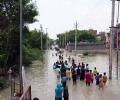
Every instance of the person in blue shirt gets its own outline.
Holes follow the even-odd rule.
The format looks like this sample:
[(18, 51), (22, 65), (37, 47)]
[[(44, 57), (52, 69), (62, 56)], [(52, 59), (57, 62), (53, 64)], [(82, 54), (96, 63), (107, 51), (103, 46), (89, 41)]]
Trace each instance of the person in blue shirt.
[(62, 100), (62, 88), (61, 84), (57, 84), (56, 88), (55, 89), (55, 100)]
[(99, 73), (97, 73), (97, 75), (95, 77), (96, 81), (96, 85), (99, 85)]
[(65, 87), (67, 82), (67, 80), (68, 78), (64, 75), (61, 79), (62, 86)]

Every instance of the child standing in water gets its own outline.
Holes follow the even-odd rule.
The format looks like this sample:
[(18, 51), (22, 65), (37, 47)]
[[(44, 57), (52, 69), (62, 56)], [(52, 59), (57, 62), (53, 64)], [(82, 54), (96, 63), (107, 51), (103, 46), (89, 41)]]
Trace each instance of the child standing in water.
[(97, 73), (95, 77), (96, 81), (96, 85), (99, 85), (99, 73)]
[(106, 73), (104, 71), (103, 76), (103, 81), (104, 85), (106, 85), (107, 79)]
[(103, 91), (104, 87), (103, 78), (102, 74), (100, 74), (99, 83), (99, 89), (102, 89)]
[(90, 70), (91, 79), (91, 83), (93, 83), (94, 77), (93, 72), (92, 74), (92, 70)]

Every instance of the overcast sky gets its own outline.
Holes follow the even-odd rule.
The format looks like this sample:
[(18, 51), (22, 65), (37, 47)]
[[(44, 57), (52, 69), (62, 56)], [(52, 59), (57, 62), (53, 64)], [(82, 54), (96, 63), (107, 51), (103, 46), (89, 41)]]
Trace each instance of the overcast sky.
[(35, 29), (33, 28), (39, 29), (41, 23), (43, 26), (45, 31), (45, 28), (48, 28), (48, 32), (50, 37), (52, 38), (56, 38), (56, 34), (71, 30), (72, 29), (74, 29), (74, 25), (76, 21), (77, 20), (79, 24), (79, 29), (87, 29), (91, 28), (95, 29), (99, 31), (105, 31), (110, 28), (109, 27), (111, 22), (111, 1), (109, 0), (36, 0), (36, 4), (39, 12), (39, 16), (37, 16), (37, 19), (40, 21), (35, 23), (31, 25), (30, 24), (30, 29)]

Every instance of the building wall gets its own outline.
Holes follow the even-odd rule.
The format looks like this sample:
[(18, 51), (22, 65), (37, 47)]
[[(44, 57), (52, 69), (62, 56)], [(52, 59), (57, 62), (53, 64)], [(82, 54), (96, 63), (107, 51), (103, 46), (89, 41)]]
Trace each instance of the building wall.
[[(106, 49), (106, 45), (103, 43), (79, 43), (78, 45), (77, 43), (77, 48), (76, 49), (79, 50), (102, 50)], [(75, 45), (73, 44), (75, 43), (71, 43), (67, 45), (66, 49), (70, 51), (75, 49)]]
[(97, 30), (89, 29), (89, 33), (90, 31), (92, 35), (96, 36), (97, 34)]
[(103, 32), (100, 32), (99, 35), (100, 33), (101, 41), (104, 43), (106, 43), (106, 38), (105, 34), (107, 33)]
[[(120, 24), (117, 24), (115, 28), (113, 28), (113, 44), (114, 46), (112, 47), (116, 48), (117, 46), (117, 32), (118, 34), (118, 47), (120, 50)], [(108, 35), (109, 40), (110, 42), (110, 35)], [(109, 42), (109, 44), (110, 44), (110, 43)]]
[[(114, 41), (115, 47), (116, 49), (117, 41), (117, 33), (115, 33), (114, 36)], [(120, 31), (118, 34), (118, 46), (120, 50)]]

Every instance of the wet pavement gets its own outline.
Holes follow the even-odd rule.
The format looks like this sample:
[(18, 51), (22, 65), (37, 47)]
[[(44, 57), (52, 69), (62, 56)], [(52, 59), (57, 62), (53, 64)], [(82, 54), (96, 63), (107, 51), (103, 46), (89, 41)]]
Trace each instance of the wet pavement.
[[(52, 53), (54, 53), (54, 51), (48, 51), (48, 53), (46, 55), (46, 63), (43, 65), (41, 65), (39, 61), (34, 62), (34, 63), (31, 67), (26, 69), (27, 77), (32, 86), (32, 97), (37, 97), (41, 100), (54, 100), (55, 94), (54, 90), (57, 82), (56, 79), (56, 73), (53, 69), (53, 66), (52, 66), (55, 61), (57, 61), (58, 57), (54, 56), (52, 56)], [(72, 81), (72, 80), (67, 83), (69, 91), (69, 100), (114, 100), (120, 100), (117, 98), (120, 98), (120, 82), (115, 80), (111, 81), (111, 82), (109, 81), (106, 85), (104, 89), (105, 90), (99, 90), (97, 86), (95, 85), (95, 81), (90, 87), (86, 87), (85, 83), (80, 81), (78, 78), (77, 83), (78, 84), (73, 86)], [(92, 69), (96, 66), (98, 70), (102, 73), (104, 72), (104, 71), (108, 73), (108, 56), (106, 55), (98, 55), (94, 56), (85, 58), (79, 57), (78, 58), (76, 57), (77, 62), (81, 61), (88, 62), (90, 66), (90, 69)]]

